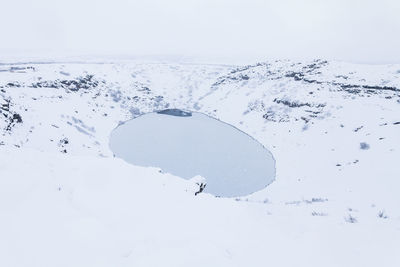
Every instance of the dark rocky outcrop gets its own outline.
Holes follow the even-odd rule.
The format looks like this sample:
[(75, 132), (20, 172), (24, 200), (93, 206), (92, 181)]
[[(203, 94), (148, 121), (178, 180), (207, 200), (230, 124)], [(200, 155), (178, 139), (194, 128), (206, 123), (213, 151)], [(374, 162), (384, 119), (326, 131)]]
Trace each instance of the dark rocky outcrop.
[(175, 116), (184, 117), (188, 117), (192, 116), (192, 113), (188, 112), (178, 109), (167, 109), (156, 112), (159, 114), (162, 114)]

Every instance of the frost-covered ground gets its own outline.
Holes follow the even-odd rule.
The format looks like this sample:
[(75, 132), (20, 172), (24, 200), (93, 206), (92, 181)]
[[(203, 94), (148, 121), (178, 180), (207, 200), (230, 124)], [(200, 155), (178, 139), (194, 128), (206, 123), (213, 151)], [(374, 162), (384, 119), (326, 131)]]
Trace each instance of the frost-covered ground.
[[(313, 266), (400, 266), (400, 65), (359, 65), (318, 60), (309, 62), (275, 61), (245, 66), (135, 62), (99, 63), (20, 63), (0, 65), (0, 266)], [(144, 113), (165, 108), (178, 108), (202, 112), (235, 126), (254, 137), (272, 152), (276, 160), (277, 180), (264, 190), (242, 198), (219, 198), (206, 194), (193, 194), (198, 191), (197, 179), (189, 181), (163, 173), (158, 169), (133, 166), (113, 157), (108, 145), (110, 132), (121, 122)]]

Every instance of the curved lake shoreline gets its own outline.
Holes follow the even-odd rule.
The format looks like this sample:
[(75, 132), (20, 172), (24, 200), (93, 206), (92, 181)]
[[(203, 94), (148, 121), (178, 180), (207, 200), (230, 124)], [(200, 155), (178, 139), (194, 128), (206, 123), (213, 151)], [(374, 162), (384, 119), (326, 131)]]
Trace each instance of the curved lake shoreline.
[(134, 165), (158, 167), (164, 171), (188, 179), (200, 175), (206, 178), (207, 185), (204, 191), (221, 197), (234, 197), (247, 195), (264, 188), (275, 180), (275, 160), (270, 152), (252, 137), (233, 126), (201, 113), (184, 111), (177, 109), (169, 109), (152, 113), (148, 113), (121, 124), (111, 133), (110, 146), (115, 155)]

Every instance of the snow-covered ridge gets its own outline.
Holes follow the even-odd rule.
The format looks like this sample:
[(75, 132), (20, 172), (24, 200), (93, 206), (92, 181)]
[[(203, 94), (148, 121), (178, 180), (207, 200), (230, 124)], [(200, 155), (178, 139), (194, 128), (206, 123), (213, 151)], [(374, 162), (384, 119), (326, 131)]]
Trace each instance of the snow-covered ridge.
[[(53, 229), (55, 234), (70, 229), (75, 239), (87, 243), (91, 250), (80, 247), (86, 254), (74, 250), (74, 257), (63, 266), (79, 266), (79, 257), (88, 266), (122, 266), (133, 264), (140, 266), (155, 266), (158, 258), (172, 266), (205, 266), (265, 266), (266, 262), (281, 266), (292, 266), (294, 257), (298, 266), (399, 266), (400, 258), (396, 253), (400, 243), (400, 214), (399, 207), (400, 169), (397, 162), (400, 157), (400, 65), (371, 66), (318, 60), (310, 62), (275, 61), (244, 66), (125, 62), (100, 64), (88, 63), (20, 64), (0, 65), (0, 138), (2, 214), (7, 214), (2, 226), (2, 236), (10, 227), (14, 229), (0, 245), (8, 251), (1, 259), (18, 262), (14, 266), (25, 266), (23, 259), (32, 259), (29, 249), (17, 245), (36, 238), (20, 219), (30, 220), (29, 209), (39, 213), (34, 226), (43, 230), (50, 217), (57, 226), (69, 215), (66, 223)], [(121, 122), (144, 113), (167, 108), (177, 108), (202, 112), (233, 125), (254, 137), (273, 153), (277, 164), (277, 180), (264, 190), (244, 198), (220, 199), (204, 194), (194, 195), (196, 184), (150, 169), (131, 166), (113, 157), (108, 145), (110, 132)], [(173, 216), (157, 230), (167, 211)], [(121, 208), (107, 218), (113, 208), (105, 202)], [(38, 257), (37, 266), (43, 266), (44, 255)], [(16, 238), (21, 228), (28, 229), (21, 232), (29, 236)], [(45, 234), (50, 244), (59, 241)], [(25, 257), (16, 260), (19, 249)], [(50, 257), (48, 263), (54, 265), (57, 259)], [(59, 240), (67, 240), (68, 234), (62, 234)], [(88, 235), (77, 234), (93, 229)], [(54, 202), (56, 206), (46, 205), (47, 201)], [(207, 256), (196, 261), (198, 254)], [(20, 206), (3, 205), (18, 202)], [(148, 204), (153, 213), (148, 217)], [(53, 251), (60, 258), (65, 254)], [(113, 248), (106, 247), (111, 239)], [(73, 249), (73, 241), (66, 247)], [(42, 244), (41, 249), (50, 248)]]
[[(57, 128), (61, 118), (68, 126), (88, 135), (98, 136), (84, 122), (100, 118), (104, 122), (113, 121), (113, 126), (119, 121), (151, 111), (171, 107), (185, 108), (189, 110), (198, 110), (217, 117), (223, 112), (225, 103), (244, 97), (244, 100), (235, 102), (235, 109), (239, 114), (260, 113), (264, 120), (280, 122), (302, 120), (307, 123), (332, 113), (331, 109), (325, 107), (335, 100), (375, 96), (379, 98), (394, 99), (390, 102), (399, 100), (400, 84), (400, 67), (395, 65), (391, 66), (370, 66), (328, 62), (319, 60), (309, 63), (297, 63), (286, 61), (263, 63), (242, 67), (231, 66), (160, 64), (51, 64), (2, 65), (0, 70), (1, 80), (1, 100), (4, 128), (8, 131), (25, 118), (24, 135), (34, 135), (34, 131), (30, 132), (30, 115), (41, 111), (36, 108), (40, 103), (53, 104), (52, 114), (56, 120), (43, 126)], [(13, 144), (20, 146), (28, 141), (21, 138)], [(99, 150), (106, 154), (106, 143)], [(228, 121), (237, 125), (240, 120)], [(218, 108), (210, 107), (218, 101)], [(66, 103), (69, 108), (62, 110)], [(46, 114), (48, 109), (41, 108)]]

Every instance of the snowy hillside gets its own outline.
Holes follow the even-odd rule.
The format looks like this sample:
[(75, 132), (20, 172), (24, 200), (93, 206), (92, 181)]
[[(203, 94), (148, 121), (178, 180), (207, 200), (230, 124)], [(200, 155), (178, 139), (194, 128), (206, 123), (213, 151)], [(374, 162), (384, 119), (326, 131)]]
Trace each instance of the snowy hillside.
[[(0, 67), (0, 266), (269, 266), (400, 266), (400, 90), (400, 65), (362, 65), (317, 60), (309, 62), (274, 61), (245, 66), (169, 63), (129, 62), (101, 63), (2, 63)], [(134, 166), (114, 157), (109, 147), (110, 132), (122, 122), (145, 113), (166, 108), (175, 108), (201, 112), (228, 123), (254, 137), (273, 153), (276, 161), (276, 180), (265, 189), (243, 198), (220, 198), (207, 194), (194, 194), (198, 190), (197, 179), (187, 181), (156, 169)]]

